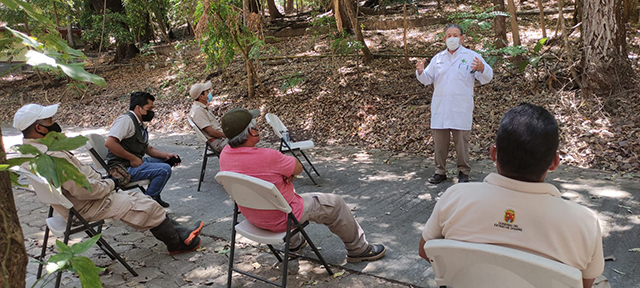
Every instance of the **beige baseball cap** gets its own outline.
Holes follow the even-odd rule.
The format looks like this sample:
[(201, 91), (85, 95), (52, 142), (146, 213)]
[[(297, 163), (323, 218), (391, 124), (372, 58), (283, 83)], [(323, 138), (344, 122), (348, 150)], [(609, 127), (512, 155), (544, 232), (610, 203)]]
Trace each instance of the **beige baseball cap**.
[(56, 114), (60, 103), (48, 106), (44, 106), (37, 104), (28, 104), (20, 108), (15, 114), (13, 123), (13, 127), (21, 131), (25, 130), (34, 123), (38, 120), (45, 119), (52, 117)]
[(203, 91), (211, 89), (212, 85), (211, 81), (208, 81), (204, 83), (197, 83), (192, 86), (190, 90), (190, 97), (193, 99), (197, 99), (197, 98)]

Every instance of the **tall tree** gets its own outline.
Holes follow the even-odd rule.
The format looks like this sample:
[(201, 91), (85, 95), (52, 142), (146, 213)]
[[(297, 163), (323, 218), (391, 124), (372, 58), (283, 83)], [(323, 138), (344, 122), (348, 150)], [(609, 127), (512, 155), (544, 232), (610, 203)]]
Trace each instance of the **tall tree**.
[(275, 3), (275, 0), (267, 0), (267, 4), (270, 17), (273, 19), (283, 18), (283, 16), (279, 11)]
[[(0, 287), (25, 287), (25, 277), (28, 260), (24, 242), (23, 234), (17, 213), (13, 196), (13, 192), (10, 181), (10, 177), (8, 172), (0, 172), (0, 203), (0, 257), (2, 273), (2, 277), (0, 277)], [(0, 137), (0, 164), (5, 164), (6, 160), (3, 141)]]
[(583, 88), (588, 92), (602, 96), (608, 96), (617, 89), (627, 89), (630, 83), (634, 83), (634, 73), (627, 55), (625, 25), (623, 14), (624, 0), (583, 0), (583, 46), (582, 62), (584, 70)]
[(639, 13), (638, 9), (639, 1), (637, 0), (624, 0), (624, 10), (623, 8), (624, 14), (624, 19), (625, 23), (627, 22), (634, 23), (632, 24), (640, 23), (639, 18)]
[[(498, 48), (502, 48), (507, 45), (507, 41), (506, 30), (507, 32), (506, 23), (506, 17), (502, 16), (496, 16), (494, 19), (494, 26), (495, 34), (494, 45)], [(493, 3), (496, 8), (495, 10), (505, 12), (505, 7), (504, 0), (493, 0)]]

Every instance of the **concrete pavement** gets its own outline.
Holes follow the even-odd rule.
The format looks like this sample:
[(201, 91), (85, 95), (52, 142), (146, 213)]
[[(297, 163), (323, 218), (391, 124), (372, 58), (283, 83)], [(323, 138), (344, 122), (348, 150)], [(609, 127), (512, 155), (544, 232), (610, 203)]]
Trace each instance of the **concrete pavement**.
[[(352, 208), (353, 213), (365, 231), (369, 242), (383, 244), (388, 248), (385, 257), (379, 261), (354, 264), (346, 263), (346, 253), (340, 240), (321, 225), (309, 225), (307, 230), (327, 261), (344, 274), (336, 278), (329, 277), (319, 263), (303, 260), (291, 261), (288, 286), (351, 287), (436, 287), (430, 266), (416, 254), (422, 227), (428, 218), (439, 195), (456, 182), (455, 178), (438, 185), (429, 184), (426, 179), (433, 174), (433, 160), (407, 154), (336, 146), (316, 148), (309, 154), (321, 175), (316, 186), (304, 174), (294, 180), (297, 193), (315, 192), (334, 193), (342, 196)], [(100, 266), (108, 267), (101, 279), (105, 287), (224, 287), (226, 280), (228, 238), (229, 240), (233, 205), (223, 188), (212, 179), (219, 169), (217, 158), (210, 159), (201, 192), (196, 191), (203, 148), (193, 134), (152, 135), (151, 143), (157, 147), (180, 154), (184, 164), (174, 168), (172, 177), (163, 193), (163, 199), (172, 205), (167, 211), (180, 222), (191, 223), (196, 220), (204, 221), (202, 249), (198, 252), (172, 256), (167, 253), (165, 247), (148, 232), (136, 231), (117, 221), (108, 224), (104, 236), (129, 262), (141, 276), (133, 277), (118, 262), (111, 261), (96, 247), (86, 254)], [(606, 172), (562, 166), (547, 177), (548, 181), (558, 186), (566, 198), (591, 208), (598, 213), (603, 227), (605, 256), (614, 256), (616, 261), (607, 261), (604, 273), (614, 287), (640, 287), (640, 253), (627, 252), (632, 248), (640, 247), (640, 208), (637, 197), (639, 177), (626, 178)], [(15, 188), (15, 197), (25, 236), (25, 245), (30, 256), (39, 255), (47, 209), (37, 201), (33, 193), (21, 188)], [(277, 261), (264, 247), (243, 238), (236, 264), (269, 277), (279, 277), (279, 267), (274, 267)], [(471, 181), (479, 181), (495, 169), (490, 160), (473, 161)], [(5, 145), (15, 144), (22, 137), (13, 128), (2, 127)], [(234, 277), (234, 287), (264, 287), (263, 283), (257, 283), (244, 277)], [(70, 274), (65, 274), (63, 284), (79, 286), (79, 280)], [(33, 283), (37, 265), (32, 263), (28, 268), (27, 278)], [(84, 161), (91, 162), (84, 148), (76, 154)], [(447, 175), (452, 178), (457, 174), (452, 169)], [(313, 256), (310, 249), (305, 249), (305, 255)], [(106, 130), (98, 129), (93, 132), (106, 134)], [(77, 131), (64, 127), (70, 135)], [(276, 144), (263, 143), (267, 148)]]

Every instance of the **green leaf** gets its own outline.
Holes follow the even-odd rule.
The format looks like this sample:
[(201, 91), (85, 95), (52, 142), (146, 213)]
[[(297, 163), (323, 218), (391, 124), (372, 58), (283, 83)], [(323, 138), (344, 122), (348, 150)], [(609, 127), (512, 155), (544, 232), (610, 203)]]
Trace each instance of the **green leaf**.
[(58, 141), (61, 141), (67, 138), (65, 134), (53, 131), (49, 132), (49, 134), (48, 132), (44, 138), (37, 139), (38, 142), (42, 144), (47, 146), (50, 149), (51, 146)]
[(71, 63), (69, 64), (57, 64), (60, 68), (65, 74), (76, 80), (90, 82), (100, 86), (106, 86), (105, 79), (97, 75), (89, 73), (84, 69), (85, 63)]
[(37, 41), (36, 38), (29, 37), (29, 36), (19, 31), (6, 27), (14, 36), (20, 39), (25, 46), (29, 46), (33, 48), (40, 48), (44, 45), (43, 44)]
[(44, 177), (48, 182), (56, 188), (60, 188), (61, 183), (56, 170), (55, 163), (53, 159), (50, 155), (45, 154), (41, 154), (34, 162), (35, 168), (34, 170), (40, 175)]
[(2, 3), (8, 7), (8, 8), (12, 10), (16, 10), (18, 8), (18, 4), (15, 1), (11, 0), (2, 0), (1, 4)]
[(101, 235), (102, 234), (98, 234), (87, 240), (83, 242), (77, 243), (71, 246), (71, 249), (72, 253), (76, 254), (80, 254), (85, 252), (89, 249), (100, 239)]
[(69, 263), (68, 261), (74, 256), (70, 253), (59, 253), (50, 257), (46, 264), (46, 271), (50, 274), (58, 271), (67, 269)]
[[(71, 248), (66, 244), (59, 240), (56, 240), (56, 246), (58, 250), (59, 251), (65, 253), (72, 253)], [(58, 253), (61, 254), (63, 253)], [(56, 255), (58, 255), (57, 253)]]
[(43, 53), (33, 50), (29, 50), (25, 55), (28, 65), (40, 68), (48, 69), (52, 69), (56, 70), (58, 67), (57, 63), (55, 59)]
[(9, 171), (9, 169), (11, 166), (7, 164), (0, 164), (0, 171)]
[(535, 67), (537, 67), (538, 63), (542, 58), (542, 56), (535, 56), (530, 59), (530, 61), (531, 65)]
[(23, 187), (27, 187), (29, 185), (25, 185), (18, 182), (19, 177), (20, 175), (12, 171), (10, 171), (10, 178), (12, 185)]
[(82, 287), (103, 287), (100, 281), (99, 273), (99, 269), (95, 265), (89, 258), (83, 256), (79, 256), (71, 259), (70, 261), (72, 266), (76, 271), (79, 276)]
[(530, 63), (528, 60), (523, 60), (523, 61), (519, 63), (519, 72), (522, 73)]
[(19, 166), (23, 164), (25, 162), (35, 159), (34, 157), (18, 157), (20, 158), (15, 158), (7, 159), (7, 164), (10, 166)]
[(76, 149), (85, 145), (88, 140), (86, 137), (82, 136), (75, 136), (77, 137), (67, 138), (61, 139), (58, 141), (53, 142), (49, 147), (48, 151), (68, 151)]
[(36, 147), (29, 144), (23, 144), (19, 145), (15, 145), (10, 148), (24, 155), (32, 155), (37, 156), (41, 154), (42, 154)]
[(534, 52), (537, 53), (539, 52), (544, 45), (548, 39), (549, 38), (543, 38), (539, 40), (534, 47)]
[(52, 161), (53, 161), (57, 178), (60, 182), (60, 186), (70, 180), (76, 183), (77, 186), (84, 188), (88, 191), (92, 191), (92, 188), (85, 175), (81, 173), (79, 169), (74, 165), (67, 160), (67, 159), (55, 157), (51, 157)]

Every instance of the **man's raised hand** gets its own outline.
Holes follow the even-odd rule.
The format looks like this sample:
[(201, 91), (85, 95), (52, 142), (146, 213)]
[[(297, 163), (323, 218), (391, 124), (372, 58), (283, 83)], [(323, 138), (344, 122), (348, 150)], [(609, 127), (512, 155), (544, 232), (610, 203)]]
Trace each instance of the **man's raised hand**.
[(416, 64), (416, 70), (417, 70), (419, 75), (421, 75), (423, 72), (425, 67), (426, 59), (421, 60), (423, 61), (418, 60), (418, 62)]

